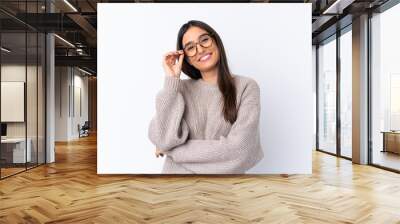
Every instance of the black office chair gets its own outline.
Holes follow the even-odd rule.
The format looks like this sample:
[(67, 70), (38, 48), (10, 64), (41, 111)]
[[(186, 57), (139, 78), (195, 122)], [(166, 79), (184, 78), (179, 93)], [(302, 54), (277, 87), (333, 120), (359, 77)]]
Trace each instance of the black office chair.
[(80, 127), (79, 123), (78, 126), (79, 134), (79, 138), (82, 137), (87, 137), (89, 134), (90, 124), (89, 126), (89, 121), (85, 121), (84, 125)]

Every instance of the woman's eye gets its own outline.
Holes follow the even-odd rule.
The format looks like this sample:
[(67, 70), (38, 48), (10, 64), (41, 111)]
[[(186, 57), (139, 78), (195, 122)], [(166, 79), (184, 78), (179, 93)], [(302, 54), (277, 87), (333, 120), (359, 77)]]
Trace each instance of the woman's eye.
[(200, 42), (204, 43), (209, 41), (209, 39), (210, 38), (206, 37), (204, 38), (200, 41)]
[(189, 46), (185, 49), (188, 51), (190, 51), (194, 49), (194, 47), (193, 46)]

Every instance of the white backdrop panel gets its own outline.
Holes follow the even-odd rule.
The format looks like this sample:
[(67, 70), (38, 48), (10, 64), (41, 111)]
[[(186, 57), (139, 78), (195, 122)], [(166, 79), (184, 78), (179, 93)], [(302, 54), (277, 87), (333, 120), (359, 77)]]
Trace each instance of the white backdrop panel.
[(181, 4), (120, 4), (104, 3), (98, 5), (98, 164), (98, 174), (128, 174), (161, 173), (163, 160), (154, 156), (155, 147), (149, 140), (147, 134), (149, 122), (155, 113), (155, 95), (162, 87), (164, 75), (161, 62), (162, 56), (166, 51), (175, 50), (177, 34), (181, 25), (192, 19), (201, 20), (209, 24), (220, 34), (226, 50), (229, 64), (233, 73), (254, 78), (261, 88), (261, 135), (265, 158), (247, 173), (311, 173), (313, 137), (313, 108), (311, 57), (312, 50), (311, 41), (311, 4), (265, 4), (261, 3)]

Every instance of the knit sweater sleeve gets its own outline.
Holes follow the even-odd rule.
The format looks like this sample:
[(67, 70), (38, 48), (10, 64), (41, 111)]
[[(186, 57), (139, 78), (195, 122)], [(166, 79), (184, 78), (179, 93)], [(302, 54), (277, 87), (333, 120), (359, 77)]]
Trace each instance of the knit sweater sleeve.
[(150, 122), (148, 132), (148, 136), (151, 142), (159, 149), (164, 152), (186, 142), (189, 132), (189, 128), (183, 117), (185, 105), (183, 96), (179, 90), (182, 81), (178, 78), (166, 75), (164, 79), (164, 84), (162, 89), (156, 94), (156, 113)]
[(184, 144), (177, 146), (166, 154), (172, 157), (173, 161), (197, 173), (240, 173), (245, 171), (253, 166), (264, 156), (260, 144), (259, 128), (260, 112), (260, 90), (258, 85), (255, 81), (251, 81), (246, 87), (242, 94), (236, 121), (233, 124), (227, 137), (222, 136), (217, 140), (189, 140)]

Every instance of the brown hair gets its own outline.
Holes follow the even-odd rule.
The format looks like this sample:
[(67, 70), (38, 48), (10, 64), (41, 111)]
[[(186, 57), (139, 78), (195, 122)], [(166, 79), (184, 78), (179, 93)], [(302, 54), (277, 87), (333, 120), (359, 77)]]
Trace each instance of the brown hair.
[[(207, 24), (203, 22), (195, 20), (191, 20), (184, 24), (183, 24), (178, 33), (177, 42), (177, 50), (183, 50), (183, 45), (182, 40), (184, 35), (190, 27), (195, 26), (200, 28), (208, 32), (213, 38), (219, 50), (220, 54), (219, 60), (217, 64), (218, 68), (218, 80), (217, 80), (219, 89), (222, 93), (224, 102), (223, 107), (223, 114), (226, 121), (228, 121), (232, 124), (236, 121), (237, 117), (236, 102), (236, 89), (233, 78), (230, 72), (227, 61), (226, 55), (223, 44), (221, 39), (215, 30)], [(188, 63), (186, 58), (183, 62), (182, 67), (182, 71), (186, 74), (191, 78), (196, 80), (202, 78), (200, 71), (193, 66)]]

